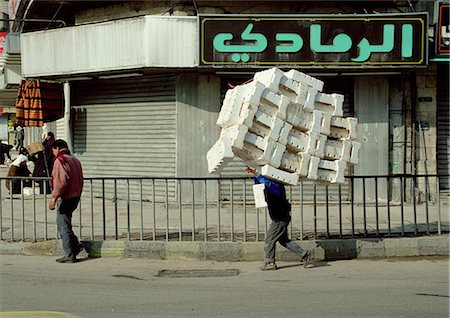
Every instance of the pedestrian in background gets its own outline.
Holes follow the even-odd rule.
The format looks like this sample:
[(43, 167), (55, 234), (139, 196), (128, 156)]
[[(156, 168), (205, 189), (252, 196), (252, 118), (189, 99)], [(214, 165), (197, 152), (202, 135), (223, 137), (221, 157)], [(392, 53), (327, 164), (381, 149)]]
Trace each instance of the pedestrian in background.
[(57, 214), (56, 219), (58, 230), (60, 234), (64, 251), (64, 256), (55, 261), (62, 263), (73, 263), (77, 261), (76, 257), (83, 249), (72, 229), (72, 215), (79, 203), (83, 187), (83, 176), (82, 167), (80, 161), (71, 155), (66, 142), (62, 139), (58, 139), (53, 142), (52, 147), (54, 158), (51, 182), (52, 193), (51, 194), (52, 198), (49, 204), (49, 208), (53, 210), (57, 207)]
[(24, 142), (24, 130), (21, 126), (17, 126), (16, 130), (16, 134), (15, 138), (16, 142), (16, 150), (20, 150), (23, 146)]
[(10, 151), (13, 147), (12, 145), (6, 144), (1, 141), (3, 140), (0, 140), (0, 165), (4, 165), (6, 157), (8, 157), (9, 160), (13, 160), (11, 158)]
[[(55, 140), (53, 132), (48, 132), (44, 139), (42, 143), (44, 150), (39, 152), (37, 155), (37, 159), (35, 163), (35, 167), (33, 173), (33, 177), (50, 177), (52, 173), (54, 154), (53, 156), (52, 146)], [(39, 185), (40, 189), (40, 193), (43, 194), (44, 192), (44, 181), (40, 180), (36, 181)], [(45, 182), (46, 186), (45, 189), (47, 194), (51, 192), (49, 182), (47, 181)]]
[[(29, 158), (28, 157), (28, 153), (27, 149), (23, 147), (19, 149), (19, 154), (15, 160), (11, 164), (6, 177), (31, 177), (32, 175), (28, 167)], [(23, 183), (23, 188), (31, 186), (31, 180), (26, 180), (22, 181), (22, 179), (6, 179), (6, 188), (12, 192), (12, 194), (17, 194), (21, 193), (22, 185)]]
[(265, 242), (264, 253), (265, 263), (261, 270), (277, 270), (278, 268), (275, 261), (276, 247), (276, 243), (278, 242), (284, 247), (298, 255), (304, 266), (306, 268), (309, 263), (311, 255), (310, 251), (306, 251), (288, 237), (288, 226), (291, 220), (291, 205), (287, 199), (284, 185), (274, 180), (270, 180), (261, 175), (257, 176), (256, 175), (256, 170), (247, 166), (246, 171), (256, 176), (253, 178), (256, 184), (264, 184), (264, 193), (267, 204), (270, 217), (272, 222), (266, 236)]

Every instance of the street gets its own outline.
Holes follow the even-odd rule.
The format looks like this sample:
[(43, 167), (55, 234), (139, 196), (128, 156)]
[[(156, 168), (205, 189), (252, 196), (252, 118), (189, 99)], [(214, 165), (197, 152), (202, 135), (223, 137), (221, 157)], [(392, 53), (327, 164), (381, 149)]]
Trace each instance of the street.
[(1, 255), (1, 311), (53, 311), (69, 313), (81, 317), (332, 317), (449, 317), (449, 258), (376, 260), (355, 260), (315, 263), (306, 269), (296, 263), (280, 262), (278, 271), (259, 271), (260, 262), (167, 261), (109, 258), (85, 259), (75, 264), (60, 264), (55, 262), (55, 257), (41, 256)]

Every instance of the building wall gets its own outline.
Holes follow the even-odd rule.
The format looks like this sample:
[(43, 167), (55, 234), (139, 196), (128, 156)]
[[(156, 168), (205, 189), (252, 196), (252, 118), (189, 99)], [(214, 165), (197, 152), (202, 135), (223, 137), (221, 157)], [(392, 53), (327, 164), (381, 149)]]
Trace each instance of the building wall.
[[(437, 115), (436, 91), (437, 81), (436, 64), (430, 64), (428, 68), (418, 70), (416, 73), (417, 97), (417, 102), (415, 115), (416, 119), (415, 128), (416, 174), (437, 174), (437, 154), (436, 150), (437, 140)], [(435, 184), (435, 178), (429, 179), (426, 183), (424, 178), (419, 178), (417, 187), (418, 186), (422, 199), (425, 199), (424, 194), (427, 192), (435, 193), (435, 189), (429, 188), (430, 184)]]
[(75, 18), (76, 24), (80, 24), (145, 15), (182, 16), (192, 16), (198, 13), (219, 14), (272, 14), (277, 13), (282, 14), (321, 13), (367, 13), (408, 12), (412, 11), (406, 1), (398, 3), (392, 2), (391, 6), (386, 6), (387, 2), (379, 3), (376, 1), (362, 5), (357, 5), (352, 1), (345, 2), (341, 1), (337, 5), (334, 1), (317, 3), (317, 1), (290, 1), (286, 2), (268, 1), (197, 1), (183, 3), (171, 1), (135, 1), (124, 3), (120, 3), (102, 7), (83, 10), (77, 13)]
[(219, 130), (216, 123), (220, 109), (220, 79), (215, 75), (200, 75), (194, 73), (190, 74), (180, 74), (178, 78), (176, 87), (177, 119), (176, 127), (177, 153), (176, 165), (177, 169), (176, 177), (205, 177), (209, 176), (207, 169), (207, 163), (205, 154), (218, 138)]

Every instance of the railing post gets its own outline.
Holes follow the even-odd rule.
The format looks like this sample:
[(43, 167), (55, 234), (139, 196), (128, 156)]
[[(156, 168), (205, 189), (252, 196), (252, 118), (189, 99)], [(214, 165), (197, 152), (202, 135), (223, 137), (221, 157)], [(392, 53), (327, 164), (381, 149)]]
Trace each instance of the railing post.
[(205, 225), (205, 230), (204, 241), (207, 242), (208, 238), (208, 221), (207, 204), (207, 181), (205, 178), (204, 183), (204, 211)]
[(425, 204), (426, 222), (426, 232), (428, 236), (430, 233), (429, 214), (429, 205), (428, 207), (429, 195), (430, 195), (428, 187), (428, 176), (425, 176)]
[(314, 224), (313, 235), (314, 239), (317, 239), (317, 192), (316, 186), (317, 186), (314, 182), (314, 185), (313, 190), (314, 188), (313, 195), (313, 201), (314, 199), (313, 206), (313, 212), (314, 210), (313, 218)]
[(404, 189), (405, 183), (406, 185), (405, 179), (406, 178), (402, 177), (400, 179), (401, 186), (400, 191), (401, 201), (400, 199), (401, 209), (401, 235), (404, 236), (405, 229), (404, 224), (404, 195), (405, 197)]
[(168, 191), (168, 180), (166, 177), (165, 182), (165, 197), (166, 215), (166, 241), (170, 240), (169, 239), (169, 201), (168, 196), (169, 198)]
[(339, 231), (340, 237), (342, 240), (343, 236), (342, 219), (342, 189), (340, 183), (338, 187), (339, 199), (339, 208), (338, 206), (339, 212)]
[(328, 238), (330, 237), (330, 233), (329, 216), (329, 200), (328, 196), (329, 194), (328, 185), (325, 186), (326, 202), (326, 237)]
[(195, 197), (194, 184), (194, 180), (191, 180), (192, 202), (192, 206), (191, 204), (192, 212), (192, 232), (191, 230), (192, 236), (192, 240), (194, 243), (195, 239)]
[(182, 190), (181, 181), (182, 180), (178, 179), (178, 196), (179, 214), (179, 241), (182, 241), (182, 203)]
[(366, 206), (366, 197), (365, 178), (362, 179), (363, 193), (363, 221), (364, 233), (364, 237), (367, 237), (367, 223)]
[(156, 239), (156, 211), (155, 194), (155, 180), (153, 177), (152, 182), (152, 204), (153, 222), (153, 241), (157, 240)]
[(440, 197), (440, 187), (439, 176), (437, 176), (436, 181), (436, 192), (437, 200), (436, 198), (437, 203), (438, 221), (438, 235), (441, 236), (441, 214)]
[(243, 197), (244, 221), (243, 237), (243, 241), (246, 242), (247, 240), (247, 209), (246, 190), (246, 179), (244, 179), (243, 182)]
[(130, 179), (128, 178), (126, 179), (127, 189), (126, 205), (127, 207), (127, 241), (130, 241), (131, 237), (131, 228), (130, 209)]
[(387, 177), (387, 197), (386, 195), (387, 201), (387, 208), (388, 226), (388, 234), (389, 238), (391, 235), (391, 216), (390, 205), (390, 201), (391, 195), (390, 197), (391, 190), (390, 192), (391, 184), (392, 182), (393, 184), (393, 178), (391, 181), (389, 177)]
[(218, 195), (217, 202), (217, 212), (218, 216), (217, 231), (217, 241), (219, 241), (220, 243), (221, 237), (221, 213), (220, 208), (221, 202), (220, 204), (221, 196), (221, 192), (220, 179), (217, 179), (217, 191)]
[(93, 194), (93, 181), (91, 178), (90, 183), (90, 204), (91, 226), (91, 240), (94, 240), (94, 211)]
[(352, 238), (354, 238), (355, 229), (354, 218), (354, 178), (351, 178), (351, 222), (352, 234)]
[(118, 240), (118, 208), (117, 185), (117, 181), (118, 180), (114, 179), (114, 199), (113, 197), (114, 205), (114, 214), (115, 220), (114, 224), (115, 228), (115, 240)]
[(378, 238), (380, 236), (379, 227), (379, 216), (378, 199), (378, 177), (375, 177), (375, 203), (376, 221), (376, 234)]
[(140, 220), (140, 240), (143, 241), (144, 231), (144, 226), (143, 207), (143, 180), (141, 179), (139, 179), (139, 194)]
[(102, 216), (103, 234), (103, 240), (106, 240), (106, 215), (105, 198), (105, 180), (106, 179), (102, 178)]

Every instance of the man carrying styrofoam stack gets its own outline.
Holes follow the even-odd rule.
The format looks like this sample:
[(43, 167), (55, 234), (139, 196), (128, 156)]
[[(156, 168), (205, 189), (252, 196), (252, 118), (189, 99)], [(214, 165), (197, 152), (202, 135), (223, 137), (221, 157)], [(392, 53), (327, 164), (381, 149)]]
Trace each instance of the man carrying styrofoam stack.
[[(270, 215), (273, 221), (268, 234), (265, 250), (266, 256), (266, 264), (263, 269), (276, 269), (275, 258), (275, 245), (277, 241), (287, 248), (295, 252), (308, 264), (310, 255), (288, 238), (287, 226), (290, 222), (290, 205), (286, 198), (284, 185), (296, 186), (300, 180), (308, 180), (327, 184), (332, 183), (344, 183), (346, 166), (358, 164), (358, 154), (361, 144), (356, 141), (357, 137), (356, 129), (357, 119), (343, 116), (343, 106), (344, 96), (340, 94), (327, 94), (321, 91), (325, 85), (322, 81), (296, 70), (284, 72), (276, 68), (272, 68), (255, 73), (252, 81), (235, 87), (227, 91), (217, 122), (221, 129), (220, 137), (206, 154), (209, 173), (220, 173), (224, 166), (238, 156), (246, 165), (258, 168), (258, 177), (254, 178), (257, 183), (254, 187), (256, 208), (268, 206)], [(251, 168), (246, 169), (256, 176), (256, 170)]]
[(288, 226), (291, 220), (291, 205), (287, 199), (284, 185), (278, 182), (269, 179), (261, 175), (257, 175), (256, 170), (250, 167), (246, 166), (246, 171), (255, 175), (254, 180), (256, 184), (264, 184), (264, 195), (270, 217), (272, 222), (265, 238), (264, 256), (265, 264), (261, 268), (261, 270), (277, 270), (277, 267), (275, 259), (276, 243), (278, 242), (284, 247), (298, 255), (303, 263), (303, 267), (306, 268), (309, 263), (311, 256), (311, 252), (303, 250), (300, 246), (290, 239), (288, 233)]

